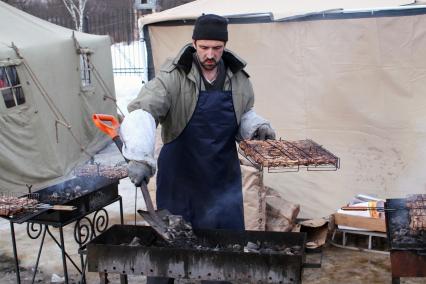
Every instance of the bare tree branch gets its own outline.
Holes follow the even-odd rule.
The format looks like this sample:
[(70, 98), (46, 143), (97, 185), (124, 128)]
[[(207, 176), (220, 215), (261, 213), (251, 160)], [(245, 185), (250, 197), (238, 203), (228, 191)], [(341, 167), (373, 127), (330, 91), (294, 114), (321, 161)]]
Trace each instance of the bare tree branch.
[(63, 3), (73, 20), (75, 25), (75, 29), (78, 31), (83, 31), (84, 17), (84, 11), (88, 0), (62, 0)]

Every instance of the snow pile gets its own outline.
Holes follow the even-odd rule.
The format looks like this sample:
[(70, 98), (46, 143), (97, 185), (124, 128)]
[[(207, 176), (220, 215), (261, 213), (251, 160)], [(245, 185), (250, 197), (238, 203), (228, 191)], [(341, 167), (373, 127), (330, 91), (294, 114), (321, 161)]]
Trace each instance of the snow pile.
[(114, 75), (114, 79), (116, 96), (117, 102), (118, 112), (124, 114), (124, 115), (128, 114), (127, 107), (131, 100), (137, 97), (140, 90), (143, 85), (143, 82), (141, 77), (137, 75)]

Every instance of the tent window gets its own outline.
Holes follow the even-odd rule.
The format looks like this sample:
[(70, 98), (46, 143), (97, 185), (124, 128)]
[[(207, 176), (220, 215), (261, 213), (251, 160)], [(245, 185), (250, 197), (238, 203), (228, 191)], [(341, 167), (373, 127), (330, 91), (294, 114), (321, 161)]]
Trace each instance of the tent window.
[(7, 108), (11, 108), (15, 106), (20, 105), (25, 103), (25, 97), (21, 85), (17, 71), (15, 66), (7, 66), (3, 67), (0, 67), (0, 92), (4, 100), (5, 104)]
[(81, 53), (80, 56), (80, 64), (81, 78), (82, 86), (85, 87), (91, 85), (91, 70), (90, 59), (89, 54), (85, 53)]

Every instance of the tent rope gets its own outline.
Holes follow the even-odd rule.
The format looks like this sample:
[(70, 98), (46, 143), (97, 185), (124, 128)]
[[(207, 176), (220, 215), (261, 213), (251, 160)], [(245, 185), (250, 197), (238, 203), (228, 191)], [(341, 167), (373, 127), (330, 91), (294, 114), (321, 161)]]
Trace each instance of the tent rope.
[(72, 126), (68, 123), (66, 119), (47, 92), (32, 69), (29, 65), (26, 60), (21, 54), (17, 46), (12, 42), (12, 47), (18, 57), (21, 59), (24, 66), (28, 72), (31, 78), (35, 83), (36, 87), (37, 87), (48, 106), (56, 118), (55, 122), (55, 126), (56, 136), (57, 143), (59, 143), (58, 124), (63, 125), (68, 130), (75, 141), (80, 147), (81, 151), (82, 151), (89, 156), (91, 156), (86, 150), (82, 143), (78, 139), (72, 130)]
[[(113, 101), (116, 107), (122, 116), (124, 117), (124, 113), (123, 112), (118, 105), (117, 102), (107, 84), (100, 74), (96, 67), (95, 67), (91, 61), (87, 61), (88, 65), (93, 72), (102, 89), (108, 94), (104, 95), (104, 99), (109, 99)], [(91, 54), (89, 53), (93, 52), (86, 48), (83, 48), (80, 44), (75, 36), (75, 34), (73, 30), (72, 37), (76, 51), (79, 54)]]
[(90, 62), (90, 68), (95, 72), (93, 72), (103, 90), (107, 93), (108, 93), (108, 95), (104, 95), (104, 98), (112, 100), (120, 113), (124, 118), (124, 114), (123, 112), (120, 108), (117, 103), (117, 101), (113, 96), (113, 95), (107, 86), (107, 84), (106, 83), (93, 64), (93, 63)]

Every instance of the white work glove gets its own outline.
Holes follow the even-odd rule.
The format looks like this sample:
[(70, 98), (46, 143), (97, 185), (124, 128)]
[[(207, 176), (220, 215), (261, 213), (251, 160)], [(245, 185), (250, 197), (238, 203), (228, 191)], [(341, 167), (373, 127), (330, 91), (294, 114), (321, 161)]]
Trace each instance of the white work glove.
[(253, 139), (258, 140), (275, 140), (276, 136), (275, 132), (269, 124), (265, 124), (258, 127), (254, 136)]
[(131, 182), (135, 184), (138, 188), (143, 183), (148, 184), (149, 180), (152, 176), (153, 171), (151, 167), (145, 163), (132, 160), (128, 162), (128, 177), (130, 178)]

